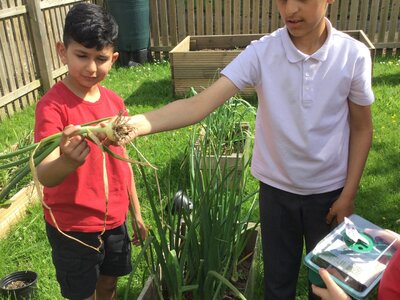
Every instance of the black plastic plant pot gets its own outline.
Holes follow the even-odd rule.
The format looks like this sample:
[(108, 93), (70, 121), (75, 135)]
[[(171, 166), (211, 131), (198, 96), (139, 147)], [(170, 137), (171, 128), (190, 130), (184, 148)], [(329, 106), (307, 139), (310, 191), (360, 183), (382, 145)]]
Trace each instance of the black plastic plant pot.
[(0, 280), (0, 292), (3, 297), (8, 297), (4, 299), (17, 300), (21, 300), (32, 299), (36, 289), (37, 277), (37, 273), (30, 271), (20, 271), (9, 274)]

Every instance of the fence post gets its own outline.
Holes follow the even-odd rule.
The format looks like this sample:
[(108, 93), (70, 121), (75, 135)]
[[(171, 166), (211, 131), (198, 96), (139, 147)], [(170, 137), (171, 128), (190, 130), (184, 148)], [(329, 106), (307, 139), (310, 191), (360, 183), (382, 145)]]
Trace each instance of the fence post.
[(31, 26), (33, 40), (38, 62), (40, 62), (38, 65), (40, 78), (44, 92), (50, 89), (54, 82), (53, 80), (50, 47), (49, 41), (46, 34), (45, 21), (41, 9), (40, 4), (41, 0), (31, 0), (26, 2), (27, 11)]

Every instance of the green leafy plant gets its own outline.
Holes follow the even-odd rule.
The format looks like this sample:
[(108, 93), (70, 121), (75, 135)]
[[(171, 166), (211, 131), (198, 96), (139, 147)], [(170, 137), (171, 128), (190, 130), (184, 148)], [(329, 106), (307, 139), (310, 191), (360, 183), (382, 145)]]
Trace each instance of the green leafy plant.
[[(218, 113), (228, 111), (223, 108), (198, 125), (202, 130), (194, 129), (185, 159), (181, 165), (181, 175), (188, 174), (189, 180), (187, 186), (180, 187), (183, 192), (176, 193), (169, 189), (166, 196), (161, 196), (160, 190), (154, 190), (146, 177), (146, 171), (140, 166), (156, 226), (150, 230), (152, 242), (146, 258), (154, 279), (154, 284), (157, 288), (160, 299), (222, 299), (227, 288), (240, 299), (245, 299), (242, 293), (233, 285), (238, 278), (238, 267), (246, 244), (256, 226), (250, 222), (256, 203), (257, 191), (247, 192), (245, 188), (246, 184), (246, 178), (243, 172), (238, 175), (231, 176), (239, 166), (239, 160), (230, 168), (218, 168), (205, 172), (198, 167), (206, 154), (212, 153), (219, 160), (221, 147), (217, 146), (218, 133), (216, 129), (225, 132), (231, 131), (230, 122), (221, 122), (217, 127), (212, 123), (220, 120)], [(244, 115), (234, 117), (240, 124)], [(203, 143), (196, 142), (204, 132)], [(228, 103), (226, 107), (231, 108), (234, 103)], [(206, 140), (212, 136), (214, 140), (210, 141)], [(239, 188), (231, 189), (232, 184)], [(163, 201), (156, 201), (159, 197)]]
[[(243, 151), (244, 145), (244, 140), (248, 137), (252, 137), (248, 122), (246, 121), (249, 116), (255, 117), (256, 111), (255, 107), (239, 96), (234, 96), (213, 112), (198, 125), (199, 135), (196, 142), (198, 143), (207, 142), (206, 146), (209, 152), (220, 153), (224, 155), (230, 155), (234, 153)], [(192, 87), (190, 95), (196, 94), (196, 91)]]

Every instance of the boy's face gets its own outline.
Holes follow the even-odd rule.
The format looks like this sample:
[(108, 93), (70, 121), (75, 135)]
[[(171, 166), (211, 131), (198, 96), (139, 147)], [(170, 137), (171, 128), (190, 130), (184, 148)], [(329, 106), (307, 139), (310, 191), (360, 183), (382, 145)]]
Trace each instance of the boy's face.
[(324, 19), (326, 10), (328, 4), (332, 4), (335, 0), (275, 0), (282, 19), (284, 22), (292, 38), (297, 39), (318, 37), (325, 28), (325, 23)]
[(118, 53), (114, 51), (113, 45), (107, 46), (100, 50), (96, 50), (96, 48), (87, 48), (77, 42), (71, 41), (66, 48), (63, 43), (57, 43), (57, 50), (62, 62), (68, 66), (68, 76), (69, 78), (77, 88), (84, 89), (89, 89), (95, 86), (105, 78), (114, 63), (118, 57)]

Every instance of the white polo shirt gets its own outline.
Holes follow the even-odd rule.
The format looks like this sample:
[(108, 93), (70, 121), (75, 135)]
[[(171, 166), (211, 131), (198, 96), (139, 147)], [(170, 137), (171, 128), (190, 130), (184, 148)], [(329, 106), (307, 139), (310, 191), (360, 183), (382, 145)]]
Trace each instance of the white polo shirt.
[(253, 42), (220, 73), (229, 78), (240, 90), (248, 86), (255, 87), (258, 97), (258, 108), (256, 120), (255, 139), (251, 169), (253, 176), (265, 183), (288, 192), (304, 195), (327, 192), (343, 187), (346, 178), (349, 141), (349, 112), (347, 99), (359, 105), (365, 106), (373, 104), (374, 98), (371, 86), (371, 59), (369, 50), (364, 44), (333, 28), (327, 18), (328, 32), (327, 39), (322, 47), (312, 55), (306, 55), (296, 48), (290, 38), (286, 28), (281, 28), (259, 40)]

